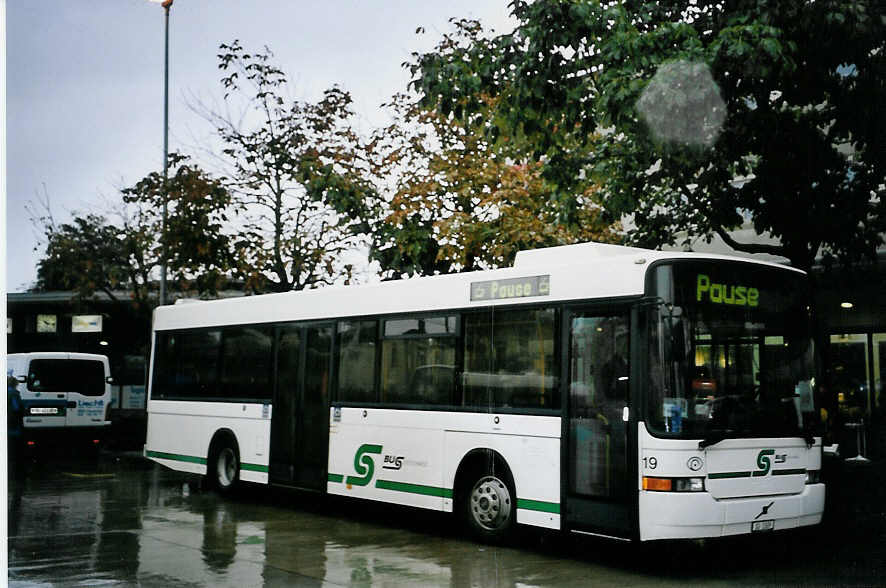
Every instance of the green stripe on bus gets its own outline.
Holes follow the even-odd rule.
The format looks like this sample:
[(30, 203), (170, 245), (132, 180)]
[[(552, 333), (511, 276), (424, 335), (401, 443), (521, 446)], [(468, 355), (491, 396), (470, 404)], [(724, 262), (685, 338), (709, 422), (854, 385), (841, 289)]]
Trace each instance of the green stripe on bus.
[(204, 465), (206, 465), (207, 461), (206, 458), (176, 454), (147, 450), (145, 455), (148, 457), (193, 463)]
[(556, 514), (560, 514), (560, 504), (548, 502), (526, 499), (521, 499), (517, 498), (517, 509), (531, 510)]
[(733, 472), (711, 473), (708, 474), (709, 479), (721, 479), (740, 478), (751, 477), (751, 471), (744, 471), (742, 472)]
[[(146, 456), (156, 458), (204, 465), (208, 464), (206, 458), (148, 450), (147, 449)], [(266, 473), (268, 472), (268, 466), (246, 463), (241, 463), (241, 470), (252, 471)]]
[(453, 498), (453, 490), (445, 488), (422, 485), (383, 480), (377, 480), (375, 485), (377, 488), (402, 492), (447, 498)]
[(342, 483), (343, 482), (344, 476), (340, 474), (328, 473), (327, 478), (328, 482), (338, 483)]
[[(760, 471), (748, 472), (732, 472), (712, 473), (708, 474), (709, 479), (725, 479), (734, 478), (757, 477), (765, 476), (769, 473), (764, 470), (758, 470)], [(793, 469), (775, 470), (771, 471), (771, 475), (775, 476), (790, 475), (805, 475), (807, 470), (802, 468), (800, 469)]]
[(241, 470), (253, 471), (257, 472), (268, 473), (268, 466), (261, 465), (257, 464), (241, 463)]

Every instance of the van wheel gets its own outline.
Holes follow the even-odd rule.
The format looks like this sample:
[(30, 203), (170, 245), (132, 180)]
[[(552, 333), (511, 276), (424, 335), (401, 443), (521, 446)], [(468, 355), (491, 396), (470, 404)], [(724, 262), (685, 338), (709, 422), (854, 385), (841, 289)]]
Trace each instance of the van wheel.
[(239, 473), (240, 465), (238, 452), (235, 446), (228, 441), (223, 441), (218, 447), (214, 454), (214, 458), (210, 462), (210, 478), (215, 488), (224, 494), (230, 493), (235, 488), (239, 481)]
[(472, 534), (483, 541), (492, 542), (500, 542), (508, 535), (514, 526), (516, 519), (515, 493), (510, 480), (500, 473), (494, 473), (484, 468), (474, 472), (469, 476), (460, 501), (462, 513)]

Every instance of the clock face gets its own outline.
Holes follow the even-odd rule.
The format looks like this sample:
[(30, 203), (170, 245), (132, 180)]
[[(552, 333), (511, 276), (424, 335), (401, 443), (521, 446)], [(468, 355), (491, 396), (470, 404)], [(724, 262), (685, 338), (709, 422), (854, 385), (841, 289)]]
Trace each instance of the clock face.
[(40, 314), (37, 317), (37, 333), (52, 333), (56, 332), (57, 323), (57, 319), (56, 315)]

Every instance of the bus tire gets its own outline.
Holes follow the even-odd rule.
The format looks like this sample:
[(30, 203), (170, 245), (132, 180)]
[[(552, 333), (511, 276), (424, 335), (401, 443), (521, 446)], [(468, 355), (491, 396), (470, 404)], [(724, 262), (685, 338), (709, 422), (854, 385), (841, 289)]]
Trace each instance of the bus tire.
[(211, 485), (222, 494), (229, 494), (235, 489), (239, 482), (240, 461), (238, 448), (236, 442), (227, 437), (221, 437), (211, 451), (207, 474)]
[(472, 468), (463, 479), (459, 503), (461, 515), (470, 533), (477, 538), (487, 543), (500, 543), (510, 535), (516, 523), (516, 494), (508, 470), (503, 467), (494, 468), (489, 465)]

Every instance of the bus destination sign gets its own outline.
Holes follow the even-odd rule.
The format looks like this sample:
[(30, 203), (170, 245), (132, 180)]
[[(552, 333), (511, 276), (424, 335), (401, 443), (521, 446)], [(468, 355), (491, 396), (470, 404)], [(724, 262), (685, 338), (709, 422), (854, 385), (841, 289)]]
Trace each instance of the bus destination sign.
[(471, 282), (470, 301), (479, 301), (498, 300), (534, 296), (546, 296), (550, 294), (550, 275), (545, 275), (475, 282)]
[(745, 285), (715, 282), (707, 275), (698, 273), (696, 284), (696, 300), (700, 302), (710, 302), (716, 304), (722, 304), (739, 306), (758, 307), (760, 300), (760, 293), (757, 288)]

